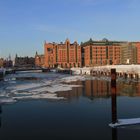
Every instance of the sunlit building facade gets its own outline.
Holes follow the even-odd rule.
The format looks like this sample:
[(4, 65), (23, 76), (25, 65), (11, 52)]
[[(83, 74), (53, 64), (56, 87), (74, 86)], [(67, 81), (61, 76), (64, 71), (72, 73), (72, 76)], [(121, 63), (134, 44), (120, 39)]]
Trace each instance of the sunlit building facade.
[(122, 43), (121, 50), (121, 64), (137, 64), (138, 63), (137, 60), (137, 53), (140, 54), (138, 53), (140, 50), (137, 50), (136, 44), (138, 43), (132, 42), (128, 42), (123, 44)]
[(36, 51), (35, 60), (35, 66), (38, 67), (44, 67), (44, 55), (39, 55)]
[(137, 64), (140, 64), (140, 42), (136, 42), (137, 55)]
[(84, 59), (85, 63), (84, 61), (85, 66), (95, 66), (110, 65), (115, 64), (113, 65), (120, 64), (120, 58), (121, 60), (120, 56), (121, 57), (120, 55), (121, 47), (120, 43), (116, 42), (100, 41), (95, 41), (91, 43), (91, 44), (84, 46)]
[(62, 43), (62, 42), (58, 44), (56, 43), (46, 43), (45, 41), (44, 48), (45, 60), (44, 64), (45, 62), (45, 67), (51, 67), (49, 68), (57, 67), (66, 68), (77, 67), (81, 67), (81, 46), (75, 41), (72, 45), (68, 39), (66, 39), (65, 43)]

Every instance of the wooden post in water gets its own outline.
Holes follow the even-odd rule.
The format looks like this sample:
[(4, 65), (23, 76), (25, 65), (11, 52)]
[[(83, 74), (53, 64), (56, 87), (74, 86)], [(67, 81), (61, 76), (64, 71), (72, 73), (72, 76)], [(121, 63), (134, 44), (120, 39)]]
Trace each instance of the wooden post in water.
[[(116, 93), (116, 69), (111, 69), (111, 97), (112, 111), (112, 124), (113, 124), (117, 122), (117, 108)], [(117, 128), (112, 128), (112, 140), (117, 140)]]
[(116, 69), (111, 69), (111, 96), (112, 110), (112, 122), (113, 124), (117, 122), (117, 108), (116, 95)]
[(112, 128), (112, 140), (117, 140), (118, 138), (117, 128)]

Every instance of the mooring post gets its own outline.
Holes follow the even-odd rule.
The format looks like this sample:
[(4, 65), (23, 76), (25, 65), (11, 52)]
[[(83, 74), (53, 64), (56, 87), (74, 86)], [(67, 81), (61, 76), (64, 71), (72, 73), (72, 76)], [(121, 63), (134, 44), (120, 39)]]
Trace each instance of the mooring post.
[(117, 122), (117, 108), (116, 95), (116, 69), (111, 69), (111, 95), (112, 109), (112, 122), (113, 124)]

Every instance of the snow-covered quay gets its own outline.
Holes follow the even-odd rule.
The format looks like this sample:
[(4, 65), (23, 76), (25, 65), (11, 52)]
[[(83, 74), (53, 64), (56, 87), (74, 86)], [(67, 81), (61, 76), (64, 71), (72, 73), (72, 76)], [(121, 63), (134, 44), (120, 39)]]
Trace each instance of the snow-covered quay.
[(131, 75), (135, 77), (137, 73), (137, 75), (140, 79), (140, 65), (107, 65), (105, 66), (99, 66), (91, 67), (75, 68), (71, 68), (73, 74), (77, 74), (88, 75), (96, 75), (100, 74), (109, 75), (111, 70), (112, 69), (116, 69), (116, 71), (119, 76), (126, 74), (128, 75), (125, 75), (129, 77)]

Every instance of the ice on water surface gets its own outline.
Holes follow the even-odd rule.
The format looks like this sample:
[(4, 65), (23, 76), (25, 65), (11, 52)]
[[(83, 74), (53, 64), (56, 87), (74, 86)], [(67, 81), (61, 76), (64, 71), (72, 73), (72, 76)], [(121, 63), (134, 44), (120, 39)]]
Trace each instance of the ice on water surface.
[(118, 122), (117, 122), (113, 124), (114, 123), (109, 124), (109, 126), (114, 128), (117, 127), (126, 126), (133, 125), (140, 124), (140, 118), (132, 118), (128, 119), (119, 119)]
[(19, 100), (32, 99), (56, 99), (54, 100), (64, 99), (64, 97), (58, 97), (57, 94), (58, 91), (68, 91), (72, 90), (73, 87), (79, 87), (82, 85), (77, 85), (67, 84), (74, 81), (83, 80), (81, 81), (85, 80), (85, 77), (81, 76), (76, 76), (66, 75), (55, 73), (19, 73), (17, 74), (7, 75), (4, 80), (4, 82), (1, 82), (0, 85), (0, 104), (14, 103), (15, 102)]

